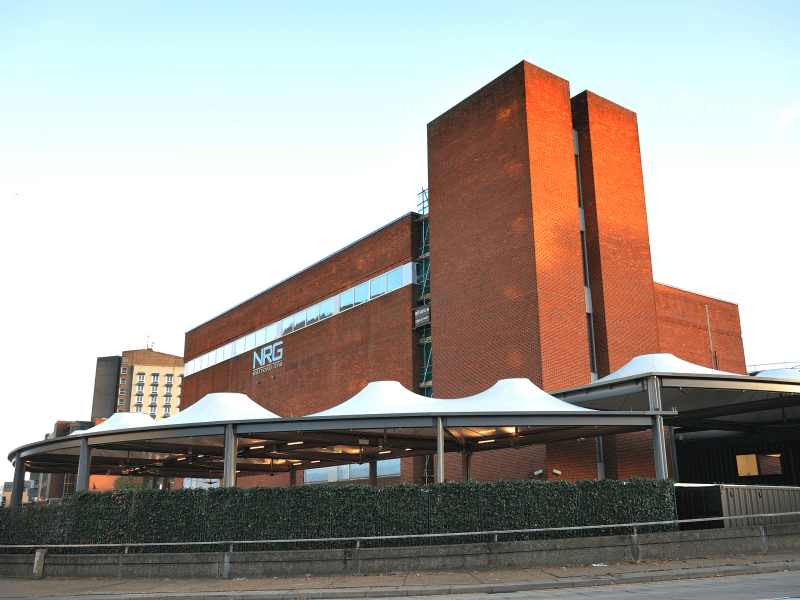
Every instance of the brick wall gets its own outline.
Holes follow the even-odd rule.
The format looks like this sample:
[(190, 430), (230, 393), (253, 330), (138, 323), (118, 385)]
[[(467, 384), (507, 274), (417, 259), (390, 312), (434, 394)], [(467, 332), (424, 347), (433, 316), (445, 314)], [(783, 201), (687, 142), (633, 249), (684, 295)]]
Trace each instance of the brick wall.
[(315, 413), (340, 404), (360, 391), (371, 381), (388, 380), (398, 381), (408, 389), (414, 390), (421, 358), (412, 324), (412, 305), (415, 286), (407, 286), (283, 337), (283, 365), (271, 371), (253, 376), (253, 352), (247, 352), (185, 378), (183, 388), (184, 408), (211, 392), (230, 392), (243, 393), (268, 410), (283, 417), (301, 416)]
[(431, 241), (431, 287), (434, 394), (445, 399), (482, 392), (501, 378), (526, 377), (545, 389), (559, 389), (589, 382), (589, 362), (582, 274), (577, 191), (575, 181), (568, 82), (524, 61), (429, 124), (428, 143)]
[(658, 352), (659, 346), (648, 229), (636, 114), (586, 90), (572, 99), (573, 125), (578, 132), (580, 163), (598, 367), (598, 375), (602, 377), (618, 369), (638, 355)]
[(305, 308), (365, 281), (374, 276), (415, 259), (418, 255), (419, 234), (414, 214), (408, 214), (342, 250), (205, 323), (187, 332), (184, 353), (187, 362), (204, 353), (285, 317), (292, 315)]
[(706, 315), (707, 305), (711, 331), (711, 340), (718, 362), (717, 369), (733, 373), (746, 374), (746, 367), (738, 308), (736, 304), (704, 296), (662, 284), (656, 282), (655, 286), (660, 346), (660, 351), (673, 354), (679, 358), (708, 368), (712, 367), (711, 353)]

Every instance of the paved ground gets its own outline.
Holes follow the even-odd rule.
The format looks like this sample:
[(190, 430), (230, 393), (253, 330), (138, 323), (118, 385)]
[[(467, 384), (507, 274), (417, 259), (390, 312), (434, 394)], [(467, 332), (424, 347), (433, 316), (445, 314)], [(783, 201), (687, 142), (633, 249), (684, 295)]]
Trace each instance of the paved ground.
[[(46, 579), (34, 581), (29, 579), (0, 579), (0, 598), (58, 598), (102, 600), (123, 600), (134, 598), (138, 600), (164, 599), (212, 598), (219, 600), (245, 599), (290, 600), (331, 598), (384, 597), (478, 594), (498, 594), (544, 590), (560, 590), (577, 596), (580, 589), (623, 585), (630, 586), (657, 581), (675, 581), (787, 572), (800, 586), (800, 557), (796, 554), (743, 556), (665, 561), (485, 572), (445, 573), (421, 572), (384, 574), (361, 576), (211, 580), (186, 580)], [(765, 589), (763, 594), (751, 598), (772, 598)], [(695, 594), (687, 591), (679, 594), (691, 597)], [(515, 594), (515, 598), (521, 600), (522, 594)]]

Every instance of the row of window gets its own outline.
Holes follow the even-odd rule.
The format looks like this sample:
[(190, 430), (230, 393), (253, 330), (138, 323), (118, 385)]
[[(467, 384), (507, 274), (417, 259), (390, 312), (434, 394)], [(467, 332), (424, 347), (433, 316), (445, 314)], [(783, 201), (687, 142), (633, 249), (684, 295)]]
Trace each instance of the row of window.
[[(167, 418), (171, 416), (170, 409), (169, 407), (164, 407), (164, 412), (163, 410), (162, 418)], [(149, 415), (154, 418), (156, 417), (156, 409), (155, 405), (150, 407)], [(142, 406), (138, 405), (134, 407), (134, 412), (138, 413), (142, 413)], [(119, 408), (118, 412), (123, 412), (123, 410)], [(180, 411), (176, 408), (176, 414)]]
[(188, 362), (185, 367), (185, 375), (187, 376), (270, 342), (278, 338), (311, 325), (341, 312), (398, 289), (412, 282), (413, 262), (381, 275), (278, 322), (272, 324)]
[[(335, 482), (345, 480), (367, 479), (369, 476), (369, 463), (363, 464), (353, 464), (319, 468), (313, 469), (305, 469), (303, 479), (304, 484)], [(377, 462), (377, 475), (380, 477), (391, 476), (399, 476), (401, 473), (401, 458), (386, 460)]]

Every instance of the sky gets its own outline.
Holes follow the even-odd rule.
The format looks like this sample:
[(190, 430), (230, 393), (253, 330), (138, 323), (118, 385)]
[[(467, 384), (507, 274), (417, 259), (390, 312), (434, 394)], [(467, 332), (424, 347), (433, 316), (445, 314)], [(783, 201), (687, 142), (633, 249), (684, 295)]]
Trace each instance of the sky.
[(655, 280), (738, 303), (747, 364), (800, 361), (798, 242), (800, 235), (800, 4), (795, 0), (692, 2), (335, 2), (101, 2), (0, 0), (0, 164), (2, 305), (0, 365), (4, 387), (0, 417), (0, 481), (10, 481), (14, 470), (4, 457), (16, 447), (43, 438), (57, 420), (89, 419), (96, 359), (154, 343), (157, 351), (183, 355), (184, 332), (415, 208), (417, 192), (427, 185), (426, 124), (524, 59), (569, 81), (572, 96), (588, 89), (637, 113)]

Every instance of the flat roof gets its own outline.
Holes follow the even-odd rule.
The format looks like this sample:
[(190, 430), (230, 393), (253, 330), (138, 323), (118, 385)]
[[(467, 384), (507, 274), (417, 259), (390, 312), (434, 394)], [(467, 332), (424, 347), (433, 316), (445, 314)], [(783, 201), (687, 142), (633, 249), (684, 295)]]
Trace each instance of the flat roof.
[(229, 308), (184, 332), (188, 333), (208, 323), (230, 311), (242, 305), (268, 291), (284, 283), (330, 258), (362, 241), (384, 229), (411, 215), (418, 216), (418, 213), (411, 211), (398, 218), (382, 226), (368, 234), (356, 240), (345, 246), (288, 277), (276, 283)]

